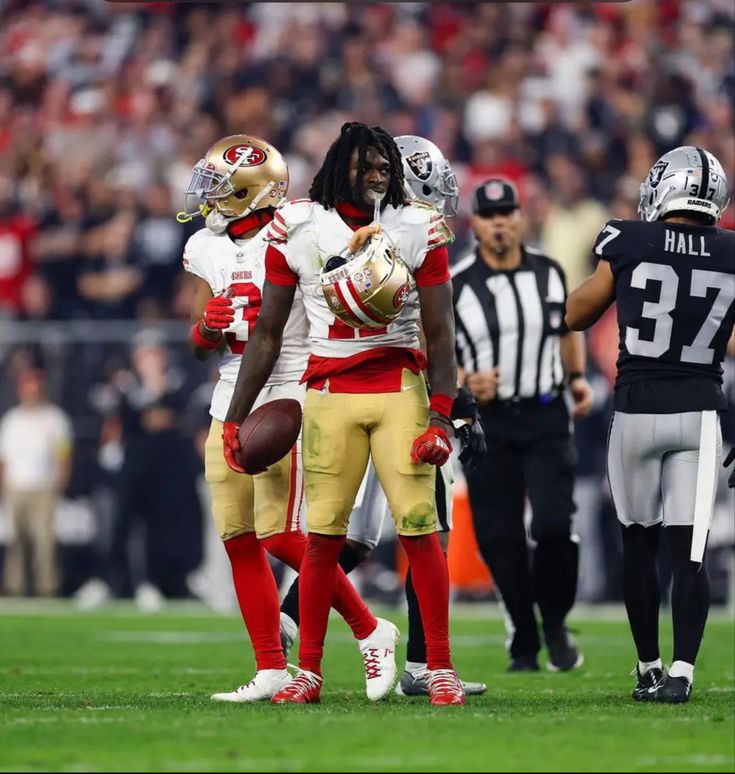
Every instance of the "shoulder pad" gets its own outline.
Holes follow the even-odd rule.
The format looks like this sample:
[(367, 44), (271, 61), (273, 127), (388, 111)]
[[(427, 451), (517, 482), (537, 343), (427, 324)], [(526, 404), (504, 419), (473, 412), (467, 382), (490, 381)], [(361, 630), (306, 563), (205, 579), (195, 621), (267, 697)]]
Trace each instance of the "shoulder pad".
[(184, 246), (184, 253), (195, 256), (201, 251), (205, 249), (207, 240), (213, 234), (205, 227), (200, 229), (190, 236)]
[(312, 215), (315, 203), (308, 199), (299, 199), (287, 202), (276, 210), (282, 217), (289, 227), (299, 225), (310, 219)]
[(609, 259), (615, 254), (619, 244), (615, 241), (621, 234), (624, 226), (636, 223), (643, 223), (647, 225), (646, 221), (630, 221), (619, 219), (609, 219), (596, 238), (593, 250), (595, 255)]
[(433, 217), (437, 216), (441, 217), (441, 213), (432, 205), (424, 202), (416, 201), (412, 201), (402, 209), (401, 214), (405, 222), (414, 225), (429, 223)]

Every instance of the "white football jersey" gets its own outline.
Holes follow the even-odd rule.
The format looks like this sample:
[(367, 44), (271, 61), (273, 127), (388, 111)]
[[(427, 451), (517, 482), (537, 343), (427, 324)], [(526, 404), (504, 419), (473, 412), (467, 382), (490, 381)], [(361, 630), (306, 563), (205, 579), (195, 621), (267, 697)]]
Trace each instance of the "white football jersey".
[[(229, 292), (233, 297), (235, 320), (225, 331), (226, 346), (221, 355), (219, 381), (215, 388), (210, 414), (223, 422), (230, 404), (238, 374), (242, 355), (260, 313), (265, 276), (266, 226), (250, 239), (233, 241), (226, 233), (215, 233), (207, 228), (200, 229), (185, 244), (183, 261), (184, 269), (206, 281), (215, 296)], [(307, 323), (302, 296), (298, 289), (284, 332), (281, 352), (265, 386), (270, 386), (300, 381), (305, 369), (308, 355)]]
[[(303, 295), (308, 320), (312, 354), (323, 357), (345, 358), (375, 347), (399, 347), (418, 348), (419, 317), (418, 292), (414, 289), (400, 315), (385, 328), (355, 329), (340, 320), (331, 312), (321, 288), (320, 275), (324, 265), (330, 257), (341, 253), (354, 233), (335, 210), (307, 200), (295, 200), (279, 208), (274, 219), (267, 227), (266, 239), (283, 253), (290, 268), (298, 277), (298, 283)], [(433, 207), (417, 203), (398, 208), (389, 205), (381, 212), (380, 223), (396, 247), (399, 255), (413, 274), (421, 267), (428, 252), (450, 242), (453, 237), (441, 214)]]

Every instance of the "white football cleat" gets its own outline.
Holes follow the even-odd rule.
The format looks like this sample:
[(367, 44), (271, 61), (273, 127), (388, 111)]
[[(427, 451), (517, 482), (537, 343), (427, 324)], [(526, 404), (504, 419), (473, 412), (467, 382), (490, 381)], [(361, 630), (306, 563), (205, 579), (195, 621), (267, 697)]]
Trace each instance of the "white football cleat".
[(157, 587), (152, 584), (147, 582), (142, 582), (137, 588), (135, 594), (135, 601), (136, 605), (141, 612), (148, 613), (155, 613), (160, 612), (165, 603), (165, 598)]
[(291, 676), (286, 669), (267, 669), (258, 671), (253, 679), (248, 683), (230, 692), (216, 693), (211, 696), (212, 701), (245, 703), (265, 700), (269, 700), (292, 680)]
[(92, 578), (79, 588), (74, 595), (78, 609), (82, 611), (90, 611), (95, 610), (107, 603), (112, 597), (110, 588), (106, 582), (98, 578)]
[(372, 701), (378, 701), (387, 695), (391, 690), (396, 680), (397, 670), (395, 657), (396, 647), (400, 636), (397, 627), (389, 621), (381, 618), (376, 618), (378, 623), (374, 631), (367, 638), (357, 641), (364, 661), (366, 684), (366, 695)]

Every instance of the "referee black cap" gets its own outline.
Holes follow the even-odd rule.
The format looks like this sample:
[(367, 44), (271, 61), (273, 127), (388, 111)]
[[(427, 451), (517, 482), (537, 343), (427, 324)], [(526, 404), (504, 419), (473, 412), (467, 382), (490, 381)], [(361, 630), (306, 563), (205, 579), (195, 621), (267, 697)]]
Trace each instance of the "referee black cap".
[(487, 180), (474, 191), (471, 202), (473, 213), (482, 216), (496, 213), (507, 214), (520, 207), (517, 188), (509, 179), (497, 177)]

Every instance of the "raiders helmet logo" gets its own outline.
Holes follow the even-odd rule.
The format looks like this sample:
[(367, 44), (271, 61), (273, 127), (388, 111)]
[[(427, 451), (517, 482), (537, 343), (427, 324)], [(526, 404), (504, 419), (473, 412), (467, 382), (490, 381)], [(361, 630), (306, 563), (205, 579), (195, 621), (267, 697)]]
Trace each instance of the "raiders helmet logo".
[(223, 155), (224, 160), (230, 165), (239, 165), (240, 167), (255, 166), (263, 163), (266, 159), (266, 155), (264, 151), (257, 147), (245, 144), (240, 144), (228, 148)]
[(663, 174), (669, 165), (668, 161), (659, 160), (652, 168), (649, 175), (649, 183), (650, 187), (655, 189), (660, 184)]
[(424, 181), (428, 180), (433, 170), (433, 164), (430, 155), (427, 151), (418, 151), (405, 159), (411, 170), (419, 180)]

